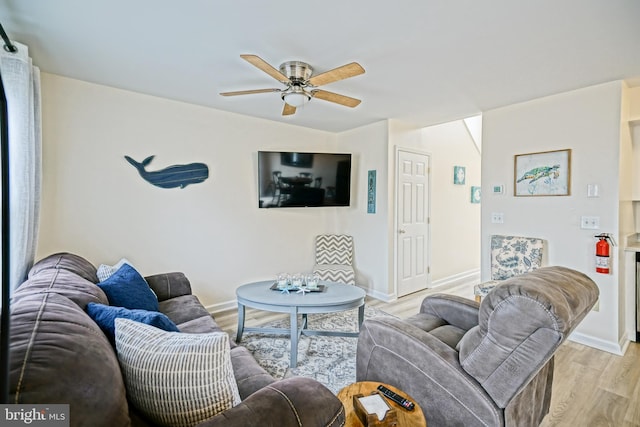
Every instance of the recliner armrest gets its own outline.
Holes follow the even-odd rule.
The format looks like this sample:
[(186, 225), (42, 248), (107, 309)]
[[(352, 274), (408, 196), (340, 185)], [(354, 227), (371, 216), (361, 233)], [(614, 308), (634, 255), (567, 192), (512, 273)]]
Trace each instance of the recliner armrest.
[(302, 377), (293, 377), (275, 382), (253, 393), (238, 405), (220, 413), (211, 419), (199, 424), (198, 427), (245, 427), (249, 426), (276, 427), (334, 427), (344, 426), (345, 421), (345, 412), (342, 403), (331, 391), (315, 380)]
[(426, 313), (441, 318), (449, 324), (467, 331), (478, 324), (479, 303), (469, 299), (454, 295), (442, 294), (435, 294), (425, 298), (422, 303), (419, 313)]
[(192, 295), (192, 290), (188, 279), (182, 272), (172, 272), (168, 273), (158, 274), (145, 277), (145, 279), (151, 288), (156, 294), (159, 301), (163, 301), (169, 299), (179, 296), (188, 295)]
[[(429, 424), (445, 425), (452, 412), (457, 412), (457, 420), (464, 420), (459, 425), (501, 425), (501, 411), (478, 382), (466, 373), (460, 365), (457, 351), (427, 332), (400, 319), (378, 317), (364, 320), (358, 340), (356, 364), (356, 381), (370, 381), (386, 383), (397, 387), (415, 399), (429, 419)], [(442, 397), (456, 396), (455, 400)]]

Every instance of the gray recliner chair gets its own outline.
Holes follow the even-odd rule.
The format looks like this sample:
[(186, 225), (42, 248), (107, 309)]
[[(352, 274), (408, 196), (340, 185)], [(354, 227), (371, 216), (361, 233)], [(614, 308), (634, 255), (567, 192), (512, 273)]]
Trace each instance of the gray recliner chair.
[(451, 295), (437, 294), (424, 299), (419, 313), (405, 320), (390, 318), (371, 318), (363, 323), (358, 341), (356, 377), (358, 381), (379, 381), (398, 387), (413, 397), (423, 410), (429, 427), (444, 426), (538, 426), (549, 410), (553, 375), (553, 357), (555, 352), (596, 303), (599, 292), (594, 282), (584, 274), (564, 267), (544, 267), (533, 272), (506, 280), (492, 290), (481, 303)]

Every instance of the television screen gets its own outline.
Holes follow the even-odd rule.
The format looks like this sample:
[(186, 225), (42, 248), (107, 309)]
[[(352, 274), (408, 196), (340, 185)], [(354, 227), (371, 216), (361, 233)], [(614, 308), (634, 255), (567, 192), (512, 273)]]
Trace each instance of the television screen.
[(258, 184), (259, 208), (306, 207), (331, 206), (350, 206), (351, 162), (352, 155), (347, 153), (274, 152), (268, 151), (258, 151)]
[(287, 166), (291, 166), (305, 168), (312, 168), (313, 164), (314, 153), (304, 153), (284, 152), (280, 153), (281, 160), (281, 164)]

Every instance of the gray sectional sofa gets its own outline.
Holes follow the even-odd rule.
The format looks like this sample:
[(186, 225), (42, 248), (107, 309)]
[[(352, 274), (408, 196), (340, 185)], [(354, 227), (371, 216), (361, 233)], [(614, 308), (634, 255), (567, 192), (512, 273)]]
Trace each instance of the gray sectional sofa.
[[(96, 268), (83, 257), (67, 253), (59, 253), (44, 258), (33, 266), (26, 281), (13, 292), (11, 307), (10, 360), (11, 373), (10, 382), (11, 404), (49, 404), (62, 403), (70, 405), (70, 421), (72, 426), (110, 427), (119, 426), (155, 426), (131, 404), (113, 344), (87, 313), (86, 308), (90, 302), (109, 305), (107, 297), (97, 283)], [(312, 379), (294, 378), (277, 381), (261, 368), (246, 349), (231, 342), (230, 354), (241, 403), (200, 424), (204, 426), (280, 426), (339, 426), (344, 424), (344, 408), (338, 399), (324, 386)], [(157, 296), (160, 311), (175, 323), (183, 334), (221, 331), (213, 318), (192, 293), (189, 281), (181, 272), (146, 277), (147, 282)]]

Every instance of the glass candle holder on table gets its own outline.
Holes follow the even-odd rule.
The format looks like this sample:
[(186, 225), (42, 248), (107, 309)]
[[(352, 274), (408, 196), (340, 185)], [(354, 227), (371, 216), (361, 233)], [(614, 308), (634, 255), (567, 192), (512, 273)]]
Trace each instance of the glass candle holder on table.
[(319, 276), (315, 273), (311, 273), (306, 276), (306, 285), (308, 289), (314, 290), (318, 289), (318, 287), (320, 280)]
[(290, 275), (287, 273), (279, 273), (277, 276), (277, 281), (276, 281), (278, 289), (284, 289), (288, 288), (290, 281)]
[(294, 274), (291, 278), (291, 286), (297, 288), (302, 288), (304, 285), (304, 278), (302, 274)]

